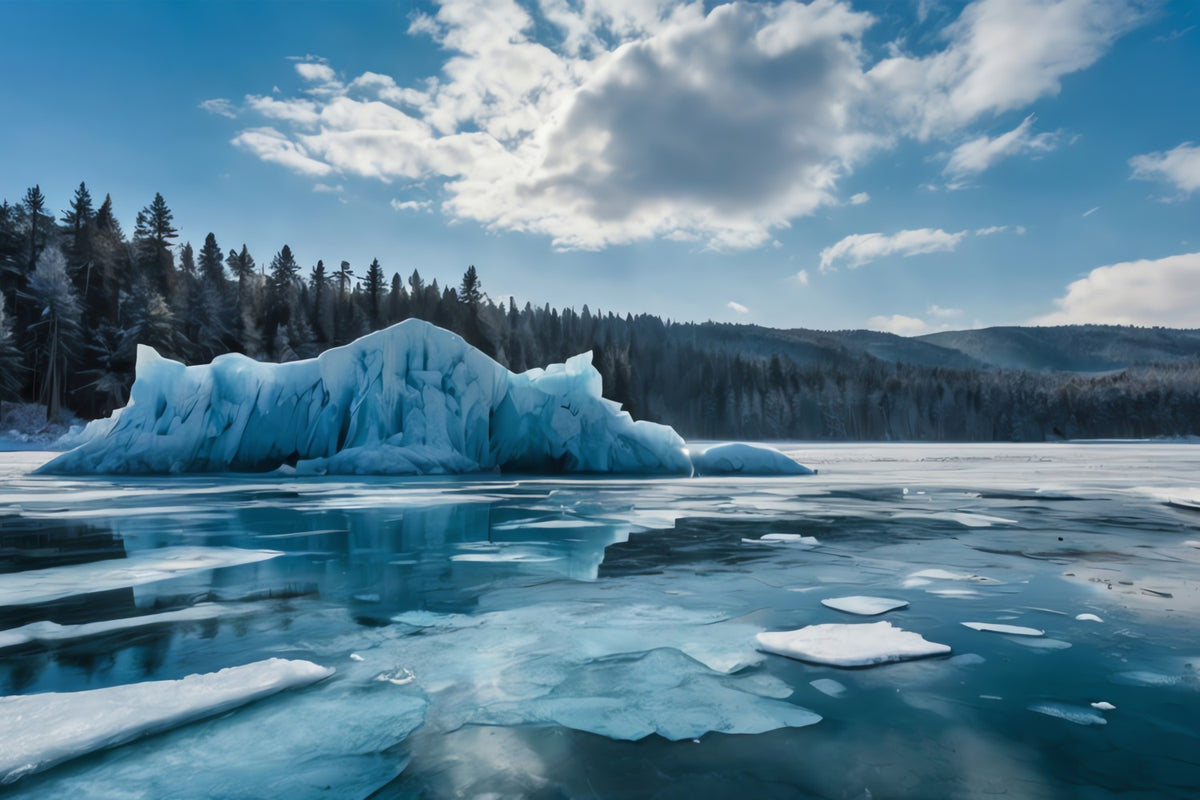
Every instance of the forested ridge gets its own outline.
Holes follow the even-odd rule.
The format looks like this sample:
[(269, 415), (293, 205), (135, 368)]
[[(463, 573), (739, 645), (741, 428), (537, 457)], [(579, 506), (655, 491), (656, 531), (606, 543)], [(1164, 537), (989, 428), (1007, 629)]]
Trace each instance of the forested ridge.
[[(19, 202), (0, 204), (0, 399), (44, 402), (51, 417), (64, 408), (91, 418), (125, 404), (139, 343), (187, 363), (203, 363), (227, 351), (278, 362), (304, 358), (408, 318), (420, 318), (454, 331), (517, 372), (591, 350), (607, 393), (636, 417), (668, 423), (688, 437), (889, 440), (1040, 440), (1062, 437), (1150, 437), (1200, 434), (1200, 362), (1197, 332), (1127, 328), (1002, 329), (909, 339), (868, 332), (781, 331), (746, 325), (664, 322), (661, 318), (534, 306), (490, 298), (474, 265), (454, 285), (426, 282), (415, 268), (405, 279), (375, 259), (368, 265), (301, 261), (286, 244), (269, 256), (222, 244), (212, 232), (198, 245), (180, 241), (171, 209), (160, 194), (142, 209), (129, 236), (115, 217), (110, 196), (98, 204), (82, 182), (57, 216), (38, 186), (29, 188)], [(1104, 373), (1012, 368), (1010, 364), (1065, 365), (1073, 360), (1112, 368)], [(988, 359), (1003, 344), (1004, 359)]]

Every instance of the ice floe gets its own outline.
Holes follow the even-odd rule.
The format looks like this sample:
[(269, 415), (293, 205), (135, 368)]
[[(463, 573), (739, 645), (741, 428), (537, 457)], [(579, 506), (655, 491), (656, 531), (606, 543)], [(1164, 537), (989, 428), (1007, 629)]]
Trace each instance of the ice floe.
[(1044, 702), (1031, 705), (1027, 709), (1041, 714), (1065, 720), (1080, 725), (1106, 725), (1107, 721), (1102, 715), (1089, 708), (1056, 702)]
[(829, 598), (820, 600), (823, 606), (848, 613), (865, 616), (872, 616), (907, 607), (909, 603), (903, 600), (868, 596), (849, 596), (845, 597)]
[(836, 680), (828, 678), (820, 678), (809, 682), (811, 686), (820, 692), (831, 697), (838, 698), (843, 696), (847, 690), (845, 686)]
[(758, 633), (756, 637), (760, 647), (768, 652), (814, 663), (845, 667), (867, 666), (948, 653), (952, 650), (948, 645), (928, 641), (919, 634), (901, 629), (884, 621), (875, 623), (842, 624), (836, 623), (813, 625), (790, 631)]
[(306, 661), (274, 658), (211, 673), (191, 675), (178, 680), (146, 682), (85, 691), (0, 697), (0, 783), (9, 783), (72, 758), (230, 710), (281, 691), (306, 686), (331, 676), (334, 670)]
[(248, 604), (235, 607), (204, 603), (183, 609), (152, 614), (87, 623), (63, 625), (48, 621), (35, 622), (17, 628), (0, 631), (0, 649), (36, 642), (53, 643), (94, 637), (152, 626), (204, 622), (231, 615), (253, 613), (253, 607)]
[(1046, 633), (1043, 630), (1022, 626), (995, 623), (977, 622), (963, 622), (960, 624), (977, 631), (992, 632), (1020, 636), (1041, 637)]
[(1097, 615), (1092, 613), (1082, 613), (1075, 616), (1076, 621), (1089, 621), (1102, 623), (1103, 619)]

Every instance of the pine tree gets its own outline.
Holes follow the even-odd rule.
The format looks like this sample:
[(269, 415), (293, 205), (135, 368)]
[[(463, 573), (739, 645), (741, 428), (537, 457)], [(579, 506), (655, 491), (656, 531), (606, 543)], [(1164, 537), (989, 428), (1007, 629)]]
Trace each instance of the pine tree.
[(156, 194), (151, 204), (140, 211), (137, 216), (134, 240), (142, 273), (149, 279), (153, 288), (168, 298), (174, 289), (174, 261), (172, 251), (172, 241), (178, 237), (178, 230), (172, 225), (173, 215), (160, 192)]
[(46, 248), (39, 257), (37, 265), (29, 280), (26, 293), (37, 320), (29, 326), (33, 345), (31, 353), (34, 376), (34, 391), (38, 401), (46, 404), (48, 421), (56, 418), (62, 405), (66, 388), (74, 363), (82, 348), (81, 309), (61, 251), (56, 248)]
[(0, 299), (0, 399), (18, 400), (24, 382), (23, 375), (24, 368), (22, 363), (23, 359), (13, 334), (11, 322), (5, 308), (5, 303)]
[(89, 280), (92, 267), (92, 249), (91, 242), (95, 217), (90, 194), (82, 181), (74, 194), (69, 210), (64, 211), (61, 221), (66, 228), (70, 240), (66, 249), (69, 265), (74, 274), (76, 287), (80, 297), (86, 298)]
[(275, 348), (276, 334), (280, 326), (287, 325), (291, 318), (291, 311), (294, 304), (294, 296), (300, 268), (289, 246), (285, 244), (273, 258), (270, 267), (270, 274), (267, 286), (267, 305), (264, 326), (265, 341), (270, 344), (270, 353), (278, 358), (279, 353)]
[(40, 185), (36, 185), (28, 189), (23, 200), (23, 205), (27, 218), (28, 232), (27, 230), (26, 267), (28, 272), (32, 272), (36, 267), (40, 253), (47, 245), (53, 229), (54, 220), (50, 215), (45, 213), (46, 201), (40, 190)]
[(464, 274), (460, 290), (458, 294), (459, 300), (469, 308), (473, 313), (477, 313), (483, 297), (475, 265), (470, 265)]
[(378, 329), (381, 325), (382, 320), (381, 313), (381, 303), (384, 291), (385, 281), (383, 270), (377, 258), (369, 264), (364, 283), (364, 288), (367, 300), (367, 306), (368, 316), (372, 330)]

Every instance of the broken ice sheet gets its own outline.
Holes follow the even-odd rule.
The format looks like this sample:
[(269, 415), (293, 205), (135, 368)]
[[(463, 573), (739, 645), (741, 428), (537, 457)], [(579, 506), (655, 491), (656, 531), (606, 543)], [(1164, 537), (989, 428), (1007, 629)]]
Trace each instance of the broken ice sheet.
[(1091, 708), (1056, 702), (1045, 702), (1029, 705), (1028, 710), (1041, 714), (1062, 719), (1080, 725), (1106, 725), (1107, 721), (1101, 714)]
[(1004, 624), (980, 622), (961, 622), (962, 625), (977, 631), (989, 632), (993, 632), (1018, 636), (1028, 636), (1037, 637), (1044, 636), (1045, 632), (1043, 630), (1022, 626)]
[(801, 727), (817, 723), (822, 718), (811, 711), (783, 701), (749, 693), (738, 687), (754, 687), (733, 679), (708, 673), (678, 651), (662, 649), (634, 656), (620, 656), (592, 664), (588, 670), (575, 673), (544, 695), (529, 700), (493, 703), (477, 710), (470, 718), (473, 723), (500, 725), (556, 724), (621, 740), (638, 740), (655, 733), (669, 740), (695, 739), (709, 732), (753, 734), (785, 727)]

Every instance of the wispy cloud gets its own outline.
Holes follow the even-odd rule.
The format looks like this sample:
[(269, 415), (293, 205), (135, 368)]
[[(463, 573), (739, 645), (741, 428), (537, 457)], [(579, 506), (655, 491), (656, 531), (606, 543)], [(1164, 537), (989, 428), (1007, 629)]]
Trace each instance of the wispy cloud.
[(735, 301), (730, 301), (725, 305), (728, 308), (739, 314), (745, 314), (749, 313), (749, 309), (744, 305)]
[(1169, 151), (1161, 152), (1154, 152), (1133, 157), (1129, 162), (1133, 170), (1132, 177), (1137, 179), (1165, 181), (1174, 184), (1181, 197), (1186, 197), (1200, 188), (1200, 148), (1186, 141)]
[(852, 205), (860, 205), (869, 202), (871, 196), (866, 192), (860, 192), (853, 195), (849, 199), (849, 203)]
[(333, 185), (317, 182), (313, 187), (313, 191), (319, 193), (323, 193), (340, 194), (344, 192), (344, 186), (340, 184)]
[(961, 318), (964, 314), (963, 309), (953, 308), (944, 308), (932, 303), (927, 309), (926, 314), (934, 318), (943, 320)]
[(953, 151), (944, 170), (944, 174), (957, 181), (982, 173), (1000, 161), (1021, 154), (1042, 154), (1054, 149), (1062, 138), (1059, 132), (1032, 133), (1035, 115), (1030, 114), (1016, 128), (994, 138), (982, 136), (964, 143)]
[(1098, 206), (1090, 209), (1084, 212), (1081, 216), (1085, 218), (1090, 216), (1097, 212), (1101, 208)]
[(913, 336), (928, 332), (928, 325), (923, 319), (897, 314), (888, 316), (881, 315), (869, 318), (866, 324), (869, 329), (891, 333), (903, 336)]
[(801, 268), (795, 275), (795, 277), (802, 286), (809, 286), (810, 278), (808, 271)]
[(409, 201), (400, 201), (393, 198), (390, 202), (391, 207), (398, 211), (430, 211), (432, 206), (432, 201), (427, 200), (421, 201), (407, 200)]
[(820, 271), (830, 272), (841, 266), (855, 268), (884, 257), (893, 255), (906, 256), (938, 252), (953, 251), (966, 235), (967, 231), (952, 233), (939, 229), (922, 228), (913, 230), (903, 230), (891, 235), (880, 233), (853, 234), (822, 250), (820, 256)]
[(230, 118), (236, 118), (237, 114), (237, 110), (233, 103), (228, 99), (224, 98), (215, 98), (202, 101), (198, 107), (209, 113)]

